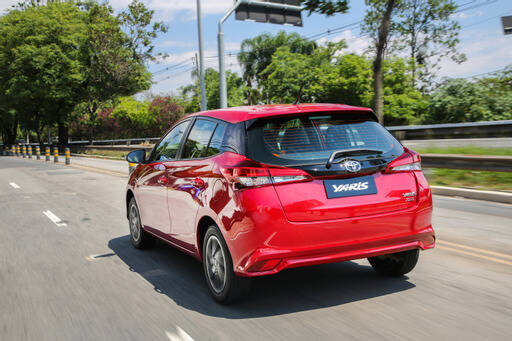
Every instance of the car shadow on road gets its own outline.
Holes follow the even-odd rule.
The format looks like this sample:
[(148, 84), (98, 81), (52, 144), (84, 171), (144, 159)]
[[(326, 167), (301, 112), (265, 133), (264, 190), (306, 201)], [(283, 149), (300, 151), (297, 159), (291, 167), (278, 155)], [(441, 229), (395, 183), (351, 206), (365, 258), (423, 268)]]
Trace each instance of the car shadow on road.
[(137, 250), (133, 248), (128, 235), (109, 240), (108, 245), (127, 266), (154, 286), (154, 290), (167, 296), (180, 306), (206, 315), (234, 319), (240, 319), (271, 316), (336, 306), (407, 290), (415, 287), (406, 276), (399, 278), (389, 278), (378, 276), (370, 266), (360, 265), (354, 262), (344, 262), (286, 270), (275, 275), (255, 278), (250, 295), (243, 301), (227, 306), (219, 305), (209, 296), (200, 262), (159, 241), (154, 248), (147, 250)]

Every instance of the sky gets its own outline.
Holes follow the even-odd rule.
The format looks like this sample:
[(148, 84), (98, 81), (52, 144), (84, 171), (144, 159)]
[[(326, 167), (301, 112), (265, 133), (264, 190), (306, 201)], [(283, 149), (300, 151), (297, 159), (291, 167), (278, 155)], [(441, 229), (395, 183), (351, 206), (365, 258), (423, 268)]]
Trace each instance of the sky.
[[(512, 15), (512, 0), (455, 0), (464, 10), (456, 13), (455, 17), (461, 25), (459, 51), (466, 54), (468, 60), (460, 65), (448, 60), (442, 60), (438, 77), (469, 77), (501, 69), (512, 63), (512, 35), (504, 36), (500, 16)], [(192, 83), (191, 70), (194, 66), (193, 59), (198, 50), (196, 0), (142, 0), (146, 5), (155, 11), (155, 19), (166, 23), (169, 28), (168, 32), (160, 36), (155, 43), (157, 52), (167, 53), (169, 57), (149, 65), (149, 69), (153, 74), (154, 83), (149, 92), (153, 94), (174, 94), (180, 87)], [(233, 14), (224, 24), (225, 40), (226, 53), (239, 51), (242, 40), (267, 32), (273, 34), (281, 30), (298, 33), (308, 37), (360, 21), (365, 15), (364, 0), (350, 0), (350, 12), (330, 17), (314, 14), (303, 13), (303, 27), (296, 27), (240, 21), (236, 21)], [(219, 20), (233, 4), (233, 0), (201, 0), (203, 15), (203, 23), (205, 66), (218, 69), (217, 36)], [(368, 44), (367, 38), (360, 35), (358, 24), (344, 30), (321, 37), (318, 42), (345, 40), (348, 45), (346, 52), (364, 53)], [(236, 72), (241, 72), (235, 55), (226, 55), (226, 68)], [(110, 4), (118, 11), (126, 8), (131, 0), (111, 0)], [(19, 0), (0, 0), (0, 10), (7, 8)]]

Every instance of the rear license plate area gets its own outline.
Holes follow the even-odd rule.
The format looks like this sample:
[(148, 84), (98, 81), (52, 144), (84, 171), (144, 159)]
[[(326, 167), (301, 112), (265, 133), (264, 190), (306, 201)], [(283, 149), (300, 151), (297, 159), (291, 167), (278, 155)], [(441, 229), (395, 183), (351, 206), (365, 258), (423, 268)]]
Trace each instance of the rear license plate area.
[(364, 176), (360, 177), (346, 179), (324, 180), (324, 185), (328, 199), (344, 197), (359, 196), (364, 195), (377, 194), (377, 189), (376, 184), (373, 176)]

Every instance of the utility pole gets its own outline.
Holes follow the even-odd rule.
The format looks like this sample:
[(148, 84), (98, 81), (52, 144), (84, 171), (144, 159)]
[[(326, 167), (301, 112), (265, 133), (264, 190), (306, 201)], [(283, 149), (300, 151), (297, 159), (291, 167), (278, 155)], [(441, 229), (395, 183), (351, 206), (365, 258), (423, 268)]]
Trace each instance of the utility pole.
[[(201, 110), (206, 112), (207, 108), (207, 104), (205, 84), (204, 73), (204, 66), (203, 43), (202, 21), (201, 8), (201, 0), (197, 0), (197, 15), (198, 29), (199, 51), (199, 75), (200, 81), (201, 103)], [(196, 59), (197, 61), (197, 56)]]

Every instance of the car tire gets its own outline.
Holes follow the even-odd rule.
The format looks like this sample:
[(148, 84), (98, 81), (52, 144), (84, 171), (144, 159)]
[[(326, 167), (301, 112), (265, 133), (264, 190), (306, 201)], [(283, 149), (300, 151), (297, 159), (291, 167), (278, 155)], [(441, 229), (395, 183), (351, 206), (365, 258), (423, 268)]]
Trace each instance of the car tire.
[(251, 279), (246, 277), (237, 276), (234, 272), (232, 259), (227, 246), (220, 231), (217, 226), (212, 225), (208, 228), (203, 241), (203, 248), (202, 252), (203, 258), (203, 267), (206, 281), (211, 295), (218, 302), (224, 304), (228, 304), (236, 301), (244, 297), (249, 293), (251, 285)]
[(155, 244), (156, 238), (152, 235), (147, 232), (143, 229), (141, 221), (138, 207), (136, 203), (135, 198), (131, 198), (128, 208), (128, 216), (130, 232), (130, 236), (132, 244), (135, 248), (139, 249), (143, 249), (151, 247)]
[(415, 249), (407, 251), (368, 258), (368, 260), (371, 265), (376, 272), (382, 275), (389, 276), (401, 276), (408, 273), (413, 270), (417, 263), (419, 256), (419, 249)]

